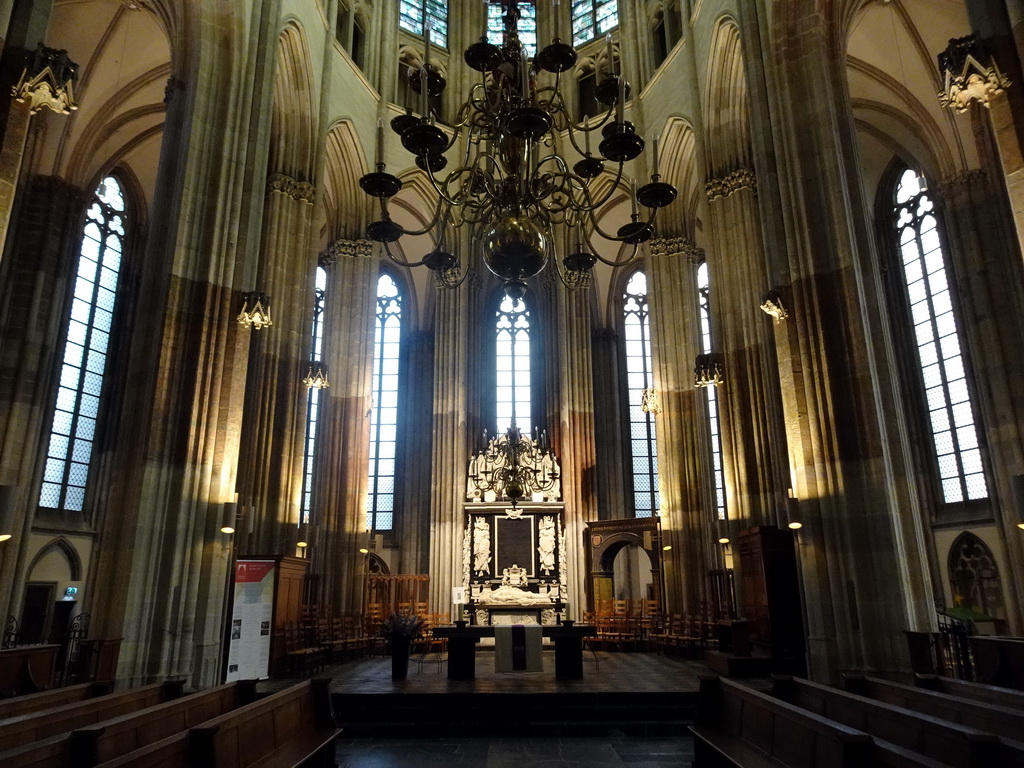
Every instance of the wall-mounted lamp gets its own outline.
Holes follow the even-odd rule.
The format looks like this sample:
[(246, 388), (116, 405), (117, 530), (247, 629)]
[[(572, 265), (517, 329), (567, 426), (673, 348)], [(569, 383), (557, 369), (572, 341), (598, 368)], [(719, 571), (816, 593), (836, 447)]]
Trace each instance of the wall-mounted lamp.
[(672, 549), (672, 545), (666, 545), (661, 549), (666, 552), (673, 550)]
[(237, 318), (239, 323), (247, 327), (251, 326), (258, 330), (264, 327), (268, 327), (273, 324), (270, 313), (270, 297), (266, 294), (259, 292), (249, 292), (244, 295), (243, 306), (241, 311)]
[(236, 502), (227, 502), (222, 505), (222, 524), (220, 528), (221, 532), (227, 534), (234, 534), (236, 530), (237, 514), (237, 510), (238, 506)]
[(791, 487), (788, 492), (788, 496), (786, 504), (787, 519), (788, 528), (794, 531), (804, 527), (800, 519), (799, 509), (799, 499), (795, 497)]
[(1019, 529), (1024, 530), (1024, 475), (1015, 475), (1010, 477), (1013, 502), (1015, 508), (1017, 520), (1016, 524)]
[(730, 540), (727, 536), (723, 536), (718, 539), (718, 543), (724, 545), (730, 544)]
[(302, 549), (308, 548), (314, 536), (314, 531), (312, 525), (307, 522), (298, 528), (298, 539), (296, 543), (296, 546)]
[(0, 486), (0, 542), (13, 538), (14, 528), (14, 521), (13, 498), (14, 486)]

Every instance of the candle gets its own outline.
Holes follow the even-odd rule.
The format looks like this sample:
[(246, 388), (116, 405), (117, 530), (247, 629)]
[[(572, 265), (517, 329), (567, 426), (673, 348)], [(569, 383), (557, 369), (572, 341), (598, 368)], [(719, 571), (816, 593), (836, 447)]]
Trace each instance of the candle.
[(586, 155), (589, 156), (591, 152), (590, 141), (589, 116), (584, 120), (584, 128), (585, 150)]
[(635, 179), (631, 183), (631, 211), (633, 216), (637, 216), (638, 212), (637, 199), (637, 187)]
[(558, 38), (559, 20), (559, 14), (560, 10), (559, 5), (559, 0), (553, 0), (552, 5), (552, 10), (554, 21), (554, 39), (557, 40)]
[(384, 125), (384, 120), (378, 116), (377, 123), (376, 141), (375, 164), (379, 166), (383, 165)]
[(420, 71), (421, 99), (422, 108), (421, 109), (421, 113), (424, 118), (427, 117), (429, 108), (428, 103), (428, 77), (425, 65)]
[(424, 39), (425, 47), (424, 52), (423, 67), (421, 71), (422, 100), (423, 106), (422, 113), (425, 118), (429, 115), (428, 77), (427, 67), (430, 59), (430, 27), (425, 23), (424, 26)]
[(607, 33), (605, 38), (606, 42), (606, 51), (608, 71), (608, 76), (611, 77), (615, 75), (613, 45), (611, 32)]
[(656, 132), (653, 137), (652, 158), (652, 177), (658, 177), (659, 173), (659, 145), (660, 135)]
[(620, 123), (624, 122), (625, 85), (625, 81), (621, 74), (618, 77), (618, 98), (616, 108), (616, 113), (617, 121)]
[(522, 49), (521, 59), (522, 69), (522, 96), (524, 104), (530, 102), (529, 73), (529, 66), (525, 51), (525, 49)]

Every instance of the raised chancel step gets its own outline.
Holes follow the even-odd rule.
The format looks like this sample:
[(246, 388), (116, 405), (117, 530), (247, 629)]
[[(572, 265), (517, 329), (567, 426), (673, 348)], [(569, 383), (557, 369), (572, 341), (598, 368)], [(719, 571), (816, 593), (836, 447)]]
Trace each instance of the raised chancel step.
[(347, 737), (414, 738), (433, 736), (521, 736), (525, 734), (540, 736), (573, 736), (621, 734), (632, 736), (679, 736), (693, 720), (697, 698), (696, 693), (646, 692), (493, 693), (383, 693), (373, 694), (333, 693), (336, 718)]

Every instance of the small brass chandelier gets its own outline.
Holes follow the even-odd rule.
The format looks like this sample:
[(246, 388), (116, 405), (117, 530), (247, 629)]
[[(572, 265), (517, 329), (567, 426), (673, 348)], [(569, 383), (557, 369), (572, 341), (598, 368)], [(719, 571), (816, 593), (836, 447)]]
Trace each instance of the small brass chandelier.
[[(516, 301), (526, 293), (526, 280), (541, 272), (555, 252), (555, 227), (565, 234), (565, 256), (555, 270), (570, 290), (589, 284), (591, 268), (598, 262), (620, 267), (636, 258), (639, 245), (653, 237), (656, 212), (676, 199), (677, 189), (659, 179), (657, 138), (653, 139), (652, 178), (639, 189), (633, 184), (631, 219), (614, 233), (602, 231), (594, 214), (608, 203), (623, 178), (624, 164), (642, 154), (646, 143), (623, 114), (630, 87), (614, 64), (611, 36), (607, 40), (608, 70), (596, 89), (597, 99), (609, 108), (602, 117), (580, 123), (570, 117), (560, 85), (561, 74), (571, 69), (577, 61), (576, 50), (556, 37), (530, 61), (516, 31), (520, 12), (517, 0), (502, 0), (503, 42), (499, 47), (482, 38), (463, 53), (466, 65), (482, 74), (455, 118), (451, 139), (435, 122), (428, 105), (428, 97), (440, 95), (447, 84), (439, 69), (430, 62), (430, 30), (425, 28), (425, 53), (422, 67), (410, 70), (409, 85), (419, 96), (420, 116), (410, 111), (391, 120), (391, 127), (428, 177), (437, 197), (432, 218), (422, 230), (406, 230), (389, 216), (388, 200), (400, 191), (404, 182), (387, 171), (383, 158), (384, 122), (378, 121), (375, 171), (361, 177), (360, 188), (380, 201), (380, 219), (367, 226), (366, 237), (382, 244), (388, 257), (403, 266), (425, 266), (434, 272), (438, 285), (457, 287), (467, 274), (448, 241), (459, 228), (470, 227), (469, 243), (478, 244), (486, 267), (503, 281), (506, 294)], [(420, 261), (408, 262), (393, 254), (389, 246), (402, 236), (431, 234), (434, 248)], [(608, 240), (633, 246), (631, 252), (621, 260), (605, 259), (590, 244), (595, 233)], [(562, 134), (582, 158), (573, 164), (557, 152), (556, 138)], [(606, 171), (606, 162), (614, 166), (614, 181), (598, 195), (591, 184)], [(437, 175), (447, 167), (446, 153), (458, 145), (462, 148), (461, 164), (442, 177)], [(554, 75), (553, 85), (541, 85), (536, 78), (542, 71)], [(590, 134), (599, 131), (598, 157), (590, 151)], [(650, 209), (648, 221), (641, 220), (639, 206)]]

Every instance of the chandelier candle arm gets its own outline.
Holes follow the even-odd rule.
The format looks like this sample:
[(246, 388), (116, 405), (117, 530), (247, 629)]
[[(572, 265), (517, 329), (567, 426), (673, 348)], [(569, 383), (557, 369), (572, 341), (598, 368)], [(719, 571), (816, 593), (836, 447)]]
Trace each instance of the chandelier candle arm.
[[(644, 150), (644, 140), (624, 117), (624, 105), (630, 90), (616, 61), (613, 39), (606, 35), (608, 65), (597, 97), (609, 110), (595, 124), (589, 117), (577, 124), (570, 116), (561, 89), (561, 73), (572, 69), (578, 59), (576, 51), (556, 37), (530, 60), (515, 28), (520, 12), (517, 0), (505, 0), (502, 4), (503, 37), (500, 46), (488, 42), (486, 35), (465, 50), (464, 62), (482, 75), (457, 113), (451, 136), (435, 125), (428, 99), (443, 92), (446, 79), (430, 61), (430, 28), (424, 27), (424, 65), (408, 74), (410, 86), (420, 94), (424, 113), (417, 119), (410, 111), (391, 120), (391, 126), (426, 175), (438, 201), (433, 218), (422, 231), (412, 233), (389, 219), (386, 200), (402, 189), (402, 182), (383, 168), (383, 149), (378, 147), (378, 171), (359, 180), (364, 191), (381, 199), (381, 219), (367, 226), (367, 237), (384, 244), (387, 257), (405, 265), (413, 264), (396, 258), (388, 245), (404, 235), (433, 234), (435, 249), (420, 262), (434, 271), (440, 286), (460, 285), (468, 272), (444, 246), (448, 230), (469, 226), (473, 250), (479, 250), (487, 269), (503, 281), (507, 295), (521, 298), (528, 288), (525, 281), (541, 272), (555, 255), (562, 240), (555, 232), (565, 226), (568, 238), (590, 218), (590, 230), (613, 242), (627, 242), (635, 247), (624, 264), (635, 259), (638, 245), (653, 236), (656, 209), (673, 201), (677, 190), (652, 175), (651, 182), (638, 189), (635, 181), (631, 186), (631, 221), (609, 236), (596, 223), (596, 211), (616, 193), (625, 173), (624, 162), (637, 158)], [(555, 271), (570, 290), (588, 284), (589, 271), (599, 258), (583, 250), (582, 242), (591, 243), (581, 232), (578, 252), (567, 254)], [(596, 201), (589, 185), (604, 172), (607, 161), (615, 163), (614, 183)], [(441, 174), (448, 164), (445, 154), (459, 141), (464, 141), (459, 167)], [(583, 158), (571, 164), (558, 150), (560, 133)], [(554, 85), (540, 86), (535, 78), (541, 71), (554, 74)], [(591, 151), (590, 131), (602, 131), (597, 156)], [(639, 205), (652, 210), (648, 222), (640, 221)], [(586, 150), (579, 150), (577, 131), (583, 131)]]

